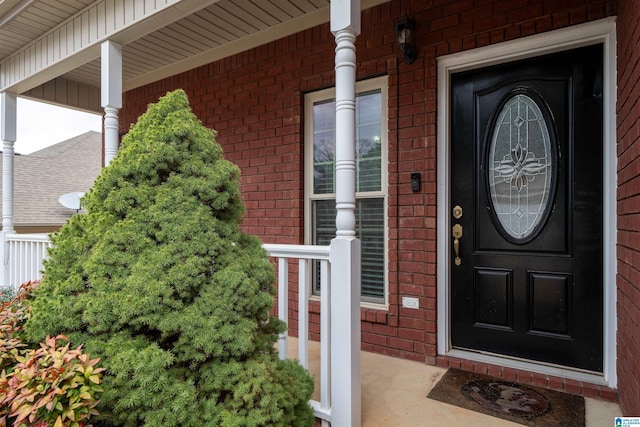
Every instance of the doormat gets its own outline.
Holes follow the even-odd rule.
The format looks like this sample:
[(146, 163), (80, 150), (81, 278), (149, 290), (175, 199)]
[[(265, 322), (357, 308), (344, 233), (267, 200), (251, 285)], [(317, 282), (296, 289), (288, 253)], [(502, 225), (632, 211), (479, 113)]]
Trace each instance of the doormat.
[(585, 427), (585, 403), (583, 397), (535, 387), (526, 386), (497, 379), (492, 377), (450, 368), (426, 397), (474, 411), (508, 420), (521, 425), (546, 427), (565, 426)]

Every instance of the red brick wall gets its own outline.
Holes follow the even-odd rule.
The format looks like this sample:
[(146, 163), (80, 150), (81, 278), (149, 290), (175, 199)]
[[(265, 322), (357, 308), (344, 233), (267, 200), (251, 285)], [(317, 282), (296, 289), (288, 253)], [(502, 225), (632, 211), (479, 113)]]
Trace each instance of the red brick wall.
[(640, 414), (640, 246), (640, 49), (640, 3), (636, 1), (620, 1), (617, 38), (618, 44), (618, 96), (617, 115), (618, 191), (617, 195), (618, 229), (617, 299), (618, 329), (618, 381), (620, 405), (625, 414), (636, 416)]
[[(436, 134), (436, 57), (616, 14), (615, 0), (466, 0), (395, 1), (362, 12), (362, 34), (357, 38), (358, 79), (387, 74), (389, 81), (389, 311), (363, 310), (362, 349), (433, 363), (436, 355), (436, 179), (437, 175)], [(147, 103), (154, 102), (167, 91), (181, 87), (188, 93), (194, 111), (204, 124), (218, 131), (218, 142), (223, 146), (227, 158), (241, 166), (243, 195), (247, 209), (244, 221), (244, 229), (274, 243), (303, 243), (303, 103), (304, 93), (333, 85), (334, 42), (327, 24), (295, 35), (126, 93), (120, 119), (123, 131), (143, 112)], [(410, 13), (416, 20), (418, 59), (411, 65), (404, 64), (395, 41), (393, 20)], [(412, 193), (409, 180), (410, 172), (421, 172), (423, 185), (420, 192)], [(401, 308), (401, 296), (419, 297), (420, 310)], [(310, 329), (317, 332), (317, 324)]]

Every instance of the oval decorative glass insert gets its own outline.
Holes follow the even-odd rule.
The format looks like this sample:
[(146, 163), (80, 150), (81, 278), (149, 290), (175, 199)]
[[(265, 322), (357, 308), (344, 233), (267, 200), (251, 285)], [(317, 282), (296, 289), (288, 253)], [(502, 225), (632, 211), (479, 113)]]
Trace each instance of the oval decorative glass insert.
[(550, 132), (539, 105), (530, 97), (519, 92), (508, 99), (499, 113), (491, 135), (488, 159), (488, 174), (489, 190), (496, 218), (506, 233), (513, 239), (520, 241), (532, 239), (539, 230), (547, 216), (555, 169)]

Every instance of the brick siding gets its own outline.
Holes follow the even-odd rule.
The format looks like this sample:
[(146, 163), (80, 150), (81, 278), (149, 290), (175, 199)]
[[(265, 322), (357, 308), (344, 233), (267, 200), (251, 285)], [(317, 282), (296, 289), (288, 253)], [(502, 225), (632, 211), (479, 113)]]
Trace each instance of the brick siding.
[[(437, 102), (436, 57), (614, 15), (616, 11), (616, 0), (467, 0), (393, 1), (362, 12), (362, 34), (357, 38), (358, 80), (386, 74), (389, 84), (388, 220), (389, 232), (389, 310), (384, 311), (368, 308), (362, 310), (362, 349), (429, 363), (436, 363), (436, 247), (437, 143), (436, 138)], [(246, 212), (243, 223), (244, 230), (257, 235), (268, 243), (302, 243), (304, 239), (304, 157), (303, 102), (305, 93), (334, 85), (334, 40), (326, 24), (242, 53), (127, 92), (121, 114), (121, 130), (125, 131), (151, 102), (173, 89), (183, 88), (189, 96), (193, 110), (206, 126), (216, 129), (226, 157), (242, 169), (242, 189)], [(395, 38), (393, 20), (410, 13), (416, 21), (416, 43), (420, 52), (416, 62), (410, 65), (403, 63)], [(422, 190), (412, 193), (409, 177), (412, 172), (422, 173)], [(420, 309), (401, 308), (402, 296), (418, 297)], [(637, 269), (634, 274), (620, 275), (631, 283), (640, 283)], [(297, 307), (297, 295), (292, 291), (290, 307)], [(317, 336), (319, 325), (310, 325), (311, 336)], [(640, 197), (636, 197), (635, 212), (639, 211)], [(312, 312), (317, 312), (317, 305), (312, 304)], [(640, 187), (640, 180), (636, 179), (635, 188)], [(639, 318), (636, 305), (635, 320)]]
[(636, 1), (620, 1), (618, 24), (618, 94), (617, 117), (618, 188), (617, 197), (618, 226), (617, 303), (618, 340), (617, 344), (618, 358), (618, 384), (621, 409), (627, 415), (637, 416), (640, 412), (640, 234), (640, 49), (640, 3)]

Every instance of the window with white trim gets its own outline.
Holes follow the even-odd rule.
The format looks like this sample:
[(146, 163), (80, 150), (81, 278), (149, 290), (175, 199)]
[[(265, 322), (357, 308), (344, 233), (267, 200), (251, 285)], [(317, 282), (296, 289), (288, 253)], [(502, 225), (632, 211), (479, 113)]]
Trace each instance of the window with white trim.
[[(358, 82), (356, 86), (356, 235), (361, 241), (361, 290), (363, 303), (387, 304), (387, 118), (387, 76)], [(328, 245), (336, 232), (335, 219), (336, 215), (335, 198), (335, 152), (336, 148), (335, 127), (335, 87), (307, 94), (305, 100), (305, 216), (307, 244)], [(312, 292), (316, 295), (320, 293), (317, 267), (313, 276)]]

